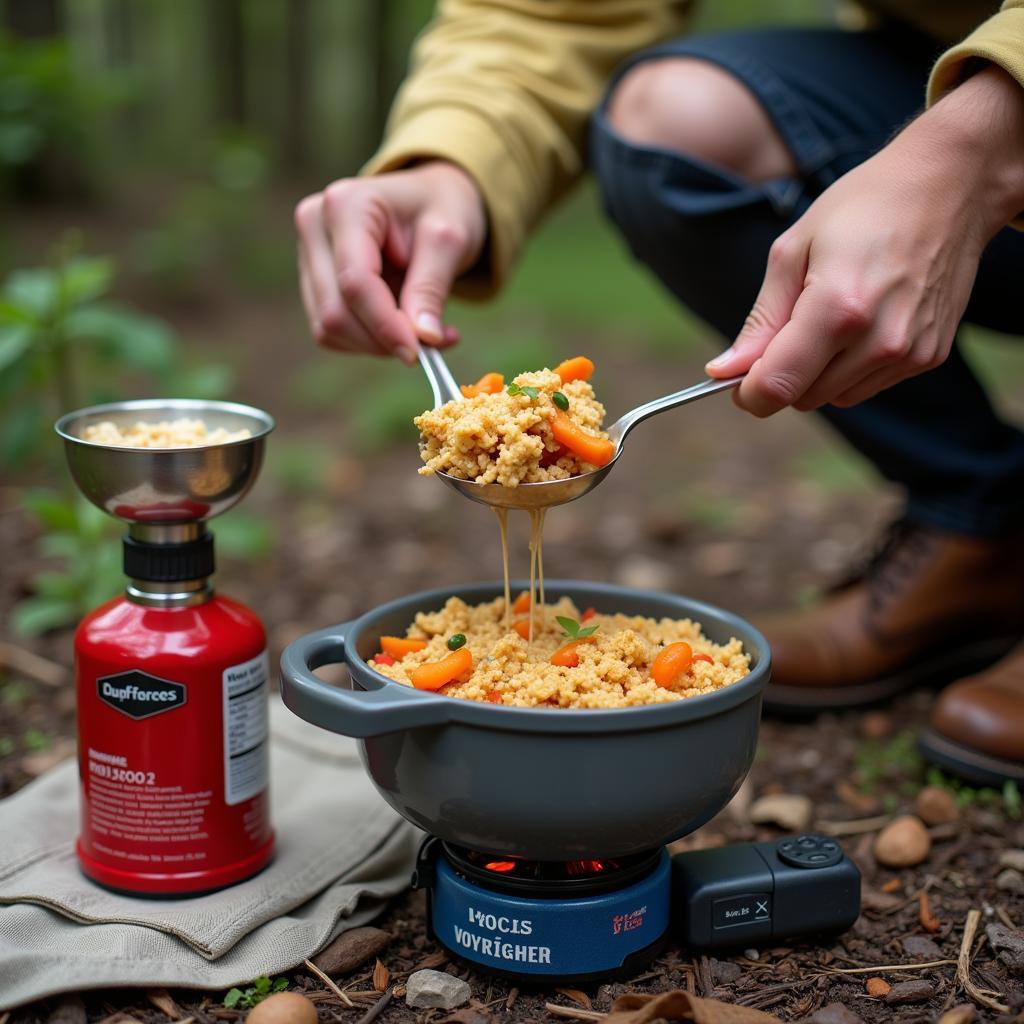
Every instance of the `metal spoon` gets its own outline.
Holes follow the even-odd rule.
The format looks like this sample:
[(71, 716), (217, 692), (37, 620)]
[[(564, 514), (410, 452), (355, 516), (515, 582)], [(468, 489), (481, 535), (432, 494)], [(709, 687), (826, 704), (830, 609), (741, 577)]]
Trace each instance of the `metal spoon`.
[[(635, 426), (654, 415), (735, 387), (742, 381), (743, 376), (724, 379), (709, 379), (685, 389), (648, 402), (624, 414), (606, 430), (615, 447), (615, 455), (609, 463), (594, 471), (559, 480), (519, 484), (516, 488), (496, 484), (480, 484), (443, 473), (435, 474), (444, 482), (470, 499), (495, 508), (534, 510), (561, 505), (585, 495), (604, 480), (621, 455), (625, 438)], [(439, 349), (420, 345), (420, 361), (431, 384), (436, 408), (448, 401), (463, 399), (461, 393)]]

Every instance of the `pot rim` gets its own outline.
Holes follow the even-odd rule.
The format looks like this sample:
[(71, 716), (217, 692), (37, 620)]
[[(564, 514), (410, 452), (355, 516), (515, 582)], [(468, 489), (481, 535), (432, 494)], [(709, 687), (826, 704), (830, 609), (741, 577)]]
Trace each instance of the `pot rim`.
[[(439, 713), (442, 706), (450, 713), (437, 718), (492, 729), (530, 733), (602, 733), (670, 728), (713, 716), (758, 697), (770, 680), (771, 653), (765, 636), (743, 617), (706, 602), (674, 594), (582, 580), (559, 578), (546, 581), (547, 594), (575, 597), (575, 592), (585, 591), (599, 600), (606, 597), (610, 603), (624, 596), (678, 604), (681, 617), (692, 618), (704, 627), (707, 619), (718, 620), (744, 643), (744, 651), (752, 656), (751, 672), (739, 681), (714, 692), (665, 703), (608, 709), (534, 708), (513, 707), (451, 697), (414, 688), (383, 676), (359, 655), (357, 647), (361, 638), (381, 619), (396, 612), (437, 610), (452, 596), (471, 602), (502, 596), (504, 581), (489, 581), (436, 588), (414, 593), (379, 605), (350, 622), (319, 631), (325, 634), (336, 628), (344, 637), (345, 660), (360, 688), (400, 693), (404, 700), (419, 700), (425, 709), (432, 704)], [(515, 586), (529, 586), (525, 581), (514, 581)]]

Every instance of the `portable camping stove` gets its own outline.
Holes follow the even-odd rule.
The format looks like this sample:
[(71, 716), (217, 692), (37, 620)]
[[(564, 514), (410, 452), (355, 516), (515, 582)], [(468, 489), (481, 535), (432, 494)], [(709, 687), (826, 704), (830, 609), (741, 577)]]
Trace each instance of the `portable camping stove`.
[(780, 840), (669, 856), (665, 848), (615, 859), (580, 859), (558, 862), (498, 857), (429, 838), (422, 844), (412, 885), (427, 890), (427, 920), (432, 937), (451, 954), (491, 973), (521, 981), (578, 983), (632, 974), (658, 955), (673, 934), (683, 942), (704, 949), (755, 944), (769, 939), (845, 929), (858, 917), (860, 897), (860, 873), (833, 839), (809, 834)]

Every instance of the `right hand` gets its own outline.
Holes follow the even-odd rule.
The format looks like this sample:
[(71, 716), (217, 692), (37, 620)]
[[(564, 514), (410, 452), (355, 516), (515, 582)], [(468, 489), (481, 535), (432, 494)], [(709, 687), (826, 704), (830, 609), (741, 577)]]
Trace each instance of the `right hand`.
[(472, 178), (458, 166), (439, 160), (375, 177), (339, 180), (299, 202), (294, 215), (299, 237), (300, 282), (304, 307), (314, 336), (321, 345), (345, 351), (382, 355), (395, 354), (409, 364), (416, 362), (418, 341), (439, 346), (454, 344), (458, 339), (456, 328), (443, 326), (443, 310), (454, 280), (478, 261), (487, 233), (487, 220), (482, 196)]

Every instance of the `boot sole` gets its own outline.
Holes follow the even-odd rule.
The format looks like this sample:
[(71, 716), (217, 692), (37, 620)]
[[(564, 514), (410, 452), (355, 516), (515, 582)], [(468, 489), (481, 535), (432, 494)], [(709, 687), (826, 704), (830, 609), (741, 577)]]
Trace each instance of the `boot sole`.
[(917, 687), (940, 687), (985, 669), (1003, 657), (1020, 642), (1020, 635), (981, 641), (917, 663), (900, 673), (862, 684), (818, 688), (770, 684), (766, 691), (763, 706), (766, 712), (784, 717), (810, 718), (827, 711), (835, 712), (865, 708), (884, 702), (901, 693)]
[(919, 737), (918, 746), (924, 757), (929, 761), (967, 781), (986, 786), (1000, 788), (1008, 782), (1024, 784), (1024, 764), (992, 756), (955, 742), (929, 728)]

